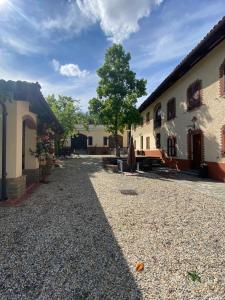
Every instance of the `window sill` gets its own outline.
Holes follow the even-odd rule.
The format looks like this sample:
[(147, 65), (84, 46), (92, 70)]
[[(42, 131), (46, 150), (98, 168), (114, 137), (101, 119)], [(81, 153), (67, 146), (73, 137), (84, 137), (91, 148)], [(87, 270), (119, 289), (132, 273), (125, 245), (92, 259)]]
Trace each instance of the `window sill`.
[(203, 104), (201, 103), (200, 105), (192, 108), (187, 108), (187, 112), (191, 112), (199, 109), (199, 107), (200, 109)]
[(168, 122), (174, 120), (172, 119), (176, 119), (178, 117), (176, 116), (173, 117), (169, 119), (167, 119)]

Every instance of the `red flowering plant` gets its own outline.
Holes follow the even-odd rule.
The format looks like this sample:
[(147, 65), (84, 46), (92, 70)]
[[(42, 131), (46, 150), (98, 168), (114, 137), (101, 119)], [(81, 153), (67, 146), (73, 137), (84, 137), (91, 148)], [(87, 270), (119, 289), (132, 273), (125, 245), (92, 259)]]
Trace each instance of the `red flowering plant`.
[(30, 150), (33, 155), (39, 159), (44, 156), (45, 156), (49, 154), (54, 154), (54, 133), (50, 130), (49, 130), (45, 132), (46, 133), (42, 135), (37, 138), (36, 151), (32, 151), (30, 148)]
[(44, 126), (43, 128), (42, 126), (42, 131), (39, 131), (39, 135), (37, 139), (36, 150), (34, 151), (30, 150), (33, 155), (37, 158), (38, 158), (40, 167), (40, 181), (44, 183), (46, 183), (46, 175), (49, 175), (53, 164), (54, 164), (54, 133), (51, 129), (51, 128)]

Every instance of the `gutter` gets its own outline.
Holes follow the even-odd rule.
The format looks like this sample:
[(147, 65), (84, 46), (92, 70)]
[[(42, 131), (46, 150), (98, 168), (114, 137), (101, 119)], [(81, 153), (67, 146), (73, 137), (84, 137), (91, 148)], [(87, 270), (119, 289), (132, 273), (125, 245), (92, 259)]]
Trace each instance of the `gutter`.
[(1, 191), (1, 197), (0, 201), (3, 201), (7, 199), (7, 192), (6, 175), (7, 177), (6, 168), (6, 128), (7, 112), (5, 104), (1, 101), (0, 100), (0, 104), (2, 107), (2, 113), (3, 117), (2, 126), (2, 172)]

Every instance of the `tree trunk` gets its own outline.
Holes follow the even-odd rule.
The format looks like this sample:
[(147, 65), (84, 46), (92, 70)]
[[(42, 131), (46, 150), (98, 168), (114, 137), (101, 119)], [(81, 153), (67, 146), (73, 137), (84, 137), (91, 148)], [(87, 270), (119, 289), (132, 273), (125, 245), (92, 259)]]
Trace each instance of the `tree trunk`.
[(116, 114), (115, 127), (115, 141), (116, 153), (116, 157), (120, 157), (120, 151), (118, 141), (118, 117)]
[(129, 147), (131, 140), (131, 125), (128, 125), (128, 147)]
[(115, 140), (116, 153), (116, 157), (120, 157), (120, 150), (118, 142), (118, 133), (116, 129)]

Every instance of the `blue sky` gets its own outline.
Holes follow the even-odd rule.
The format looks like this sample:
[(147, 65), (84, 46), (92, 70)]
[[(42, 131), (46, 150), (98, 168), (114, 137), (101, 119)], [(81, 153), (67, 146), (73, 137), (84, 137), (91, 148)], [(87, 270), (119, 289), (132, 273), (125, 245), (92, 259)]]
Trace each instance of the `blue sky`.
[[(178, 0), (46, 0), (0, 0), (0, 77), (4, 79), (38, 81), (42, 87), (42, 91), (45, 96), (49, 94), (60, 94), (67, 95), (80, 100), (81, 109), (85, 111), (88, 105), (88, 100), (96, 95), (97, 80), (96, 69), (103, 63), (105, 50), (114, 42), (121, 42), (127, 51), (132, 53), (131, 67), (136, 73), (138, 78), (144, 78), (148, 80), (147, 89), (149, 95), (157, 86), (173, 69), (181, 60), (225, 14), (224, 0), (188, 0), (184, 1)], [(145, 99), (141, 98), (139, 104)]]

